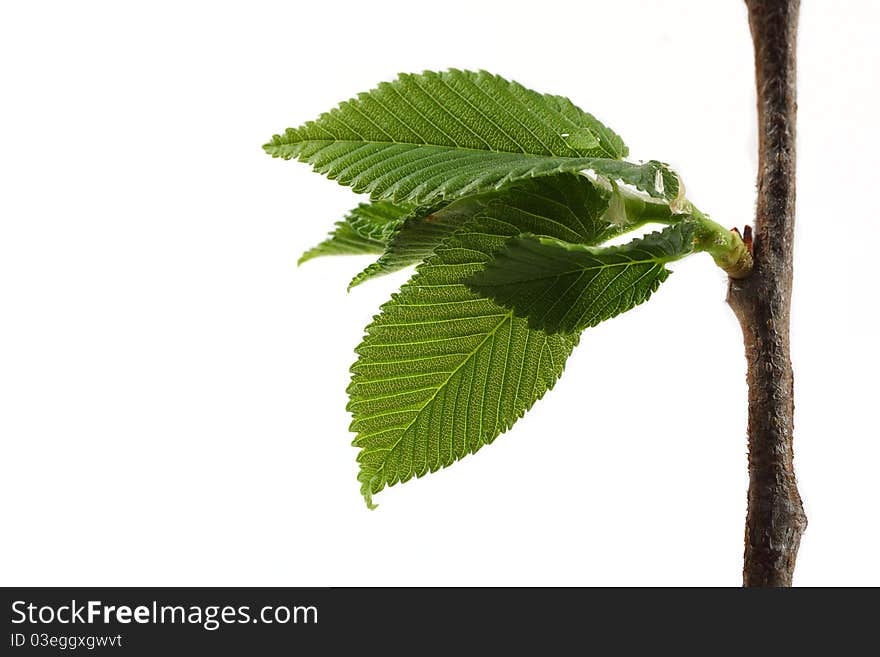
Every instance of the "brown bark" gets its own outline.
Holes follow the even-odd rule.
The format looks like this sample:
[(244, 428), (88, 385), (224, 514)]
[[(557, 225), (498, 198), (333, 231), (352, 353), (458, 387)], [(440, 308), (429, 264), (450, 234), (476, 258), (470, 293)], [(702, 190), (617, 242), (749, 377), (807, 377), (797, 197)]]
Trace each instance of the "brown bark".
[(729, 281), (728, 301), (740, 322), (744, 336), (748, 386), (749, 482), (743, 579), (745, 586), (790, 586), (801, 536), (807, 525), (793, 470), (793, 377), (790, 359), (789, 327), (795, 199), (796, 57), (796, 36), (799, 0), (746, 0), (754, 47), (758, 104), (759, 154), (756, 221), (753, 247), (754, 271), (748, 278)]

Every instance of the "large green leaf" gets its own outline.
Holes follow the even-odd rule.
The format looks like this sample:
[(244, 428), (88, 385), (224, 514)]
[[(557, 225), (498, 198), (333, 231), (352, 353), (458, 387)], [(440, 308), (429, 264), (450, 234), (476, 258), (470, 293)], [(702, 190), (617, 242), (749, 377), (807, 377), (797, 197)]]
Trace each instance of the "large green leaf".
[(514, 186), (502, 197), (491, 202), (485, 211), (448, 236), (371, 323), (357, 351), (359, 358), (352, 368), (349, 403), (359, 454), (361, 491), (370, 506), (373, 495), (385, 487), (442, 468), (492, 442), (550, 389), (563, 370), (564, 362), (577, 341), (577, 334), (549, 334), (531, 329), (525, 319), (468, 289), (462, 281), (483, 268), (510, 238), (526, 232), (586, 243), (600, 243), (620, 230), (600, 220), (608, 201), (582, 176), (568, 175), (527, 181)]
[(301, 264), (316, 257), (335, 255), (351, 255), (383, 253), (391, 236), (397, 231), (407, 217), (417, 214), (417, 209), (407, 206), (400, 206), (387, 202), (361, 203), (347, 215), (343, 221), (337, 222), (334, 229), (324, 241), (304, 253), (297, 262)]
[(623, 245), (603, 248), (526, 235), (509, 240), (482, 269), (465, 280), (469, 288), (513, 310), (517, 316), (528, 318), (530, 327), (551, 332), (577, 332), (620, 314), (646, 301), (670, 273), (665, 264), (693, 252), (694, 225), (688, 222), (682, 222)]
[(540, 94), (490, 73), (452, 70), (441, 73), (403, 74), (395, 82), (383, 83), (300, 127), (275, 136), (263, 148), (272, 156), (312, 163), (315, 170), (374, 198), (424, 205), (501, 187), (511, 181), (556, 173), (589, 170), (628, 183), (652, 195), (675, 198), (679, 180), (663, 163), (652, 161), (640, 165), (621, 161), (628, 149), (616, 134), (563, 97)]

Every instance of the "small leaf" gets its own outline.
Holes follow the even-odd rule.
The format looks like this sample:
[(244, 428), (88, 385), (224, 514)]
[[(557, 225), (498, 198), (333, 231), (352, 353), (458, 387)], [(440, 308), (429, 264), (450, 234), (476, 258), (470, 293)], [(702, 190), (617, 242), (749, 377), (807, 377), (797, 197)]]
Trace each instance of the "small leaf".
[(551, 332), (578, 332), (624, 312), (647, 300), (670, 273), (665, 264), (693, 252), (694, 226), (686, 221), (622, 245), (602, 248), (525, 235), (509, 240), (503, 249), (498, 251), (482, 271), (478, 271), (464, 281), (469, 288), (513, 310), (519, 317), (527, 317), (531, 328)]
[(376, 200), (429, 205), (503, 187), (512, 181), (564, 172), (588, 170), (631, 184), (653, 196), (675, 198), (678, 180), (665, 164), (654, 161), (639, 165), (620, 161), (628, 149), (615, 133), (565, 98), (541, 94), (485, 72), (451, 70), (441, 73), (405, 74), (351, 100), (296, 129), (290, 128), (263, 146), (271, 156), (311, 163), (315, 170)]
[(485, 206), (485, 201), (482, 195), (466, 197), (438, 209), (415, 213), (405, 219), (388, 239), (384, 250), (380, 258), (354, 277), (349, 285), (350, 289), (370, 279), (395, 272), (422, 261), (430, 255), (439, 243)]
[(608, 201), (584, 176), (568, 175), (521, 182), (441, 242), (428, 259), (418, 266), (412, 279), (382, 307), (382, 313), (367, 327), (353, 371), (348, 408), (354, 417), (350, 428), (358, 434), (353, 444), (361, 449), (359, 454), (361, 491), (370, 507), (373, 495), (386, 487), (445, 467), (488, 444), (508, 428), (554, 385), (572, 348), (577, 344), (577, 335), (549, 334), (529, 328), (527, 320), (468, 289), (461, 281), (483, 268), (507, 240), (525, 231), (588, 243), (605, 240), (619, 229), (600, 220)]
[(362, 203), (347, 215), (344, 220), (336, 223), (335, 228), (324, 241), (304, 253), (297, 262), (301, 264), (316, 257), (336, 255), (353, 255), (383, 253), (390, 238), (403, 222), (405, 218), (412, 215), (415, 211), (413, 207), (395, 205), (388, 202)]

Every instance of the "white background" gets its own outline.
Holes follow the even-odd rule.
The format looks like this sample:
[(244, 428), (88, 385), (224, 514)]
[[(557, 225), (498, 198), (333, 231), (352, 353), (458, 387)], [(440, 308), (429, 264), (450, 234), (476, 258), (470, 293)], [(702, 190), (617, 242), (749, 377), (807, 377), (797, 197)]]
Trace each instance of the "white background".
[[(726, 226), (752, 221), (756, 143), (751, 43), (742, 2), (375, 2), (333, 2), (6, 2), (0, 10), (0, 492), (0, 583), (7, 585), (739, 585), (746, 482), (746, 394), (741, 336), (725, 300), (725, 279), (705, 255), (682, 262), (652, 302), (586, 333), (559, 384), (513, 431), (448, 470), (379, 494), (380, 509), (369, 513), (359, 496), (345, 393), (353, 350), (373, 313), (407, 274), (372, 282), (346, 294), (346, 283), (367, 259), (322, 259), (297, 269), (295, 259), (358, 201), (350, 191), (316, 175), (305, 165), (269, 159), (260, 147), (270, 137), (403, 70), (486, 68), (541, 91), (564, 94), (621, 133), (635, 158), (667, 160), (682, 174), (692, 200)], [(801, 8), (798, 225), (793, 331), (797, 402), (796, 464), (810, 524), (798, 559), (797, 585), (880, 585), (877, 383), (876, 201), (871, 198), (879, 176), (877, 3), (810, 0)]]

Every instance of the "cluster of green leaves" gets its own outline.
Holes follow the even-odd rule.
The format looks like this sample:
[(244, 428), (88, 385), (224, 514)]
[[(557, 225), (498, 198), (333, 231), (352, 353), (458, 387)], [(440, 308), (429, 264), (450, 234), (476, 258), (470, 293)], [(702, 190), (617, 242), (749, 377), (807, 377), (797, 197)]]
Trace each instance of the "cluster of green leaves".
[[(337, 225), (332, 234), (300, 259), (339, 254), (380, 254), (379, 259), (355, 277), (350, 285), (415, 264), (415, 274), (384, 306), (366, 330), (348, 388), (362, 493), (368, 504), (382, 488), (440, 469), (494, 441), (554, 385), (583, 330), (645, 302), (670, 273), (665, 265), (694, 251), (699, 222), (683, 209), (678, 177), (661, 161), (627, 162), (628, 149), (617, 134), (565, 98), (538, 93), (486, 72), (452, 71), (403, 76), (348, 101), (300, 127), (275, 136), (263, 148), (274, 157), (302, 160), (330, 178), (370, 196)], [(647, 223), (667, 224), (665, 228), (620, 246), (602, 246), (610, 239)]]

